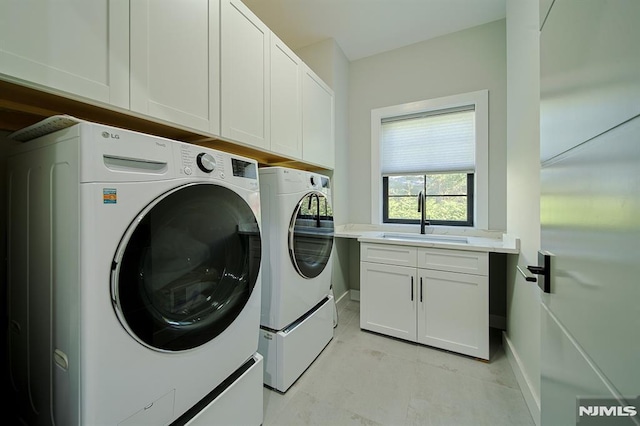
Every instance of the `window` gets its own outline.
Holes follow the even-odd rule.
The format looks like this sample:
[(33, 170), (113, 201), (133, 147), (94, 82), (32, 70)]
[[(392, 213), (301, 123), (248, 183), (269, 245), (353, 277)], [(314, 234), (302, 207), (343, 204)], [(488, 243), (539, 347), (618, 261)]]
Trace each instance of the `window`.
[(417, 208), (418, 193), (422, 191), (426, 195), (425, 206), (426, 217), (431, 225), (442, 225), (473, 226), (473, 213), (474, 173), (432, 173), (434, 174), (387, 176), (383, 176), (383, 223), (419, 223), (421, 215)]
[(423, 192), (426, 200), (425, 216), (432, 225), (464, 226), (486, 227), (487, 171), (487, 125), (487, 90), (472, 93), (372, 110), (372, 179), (373, 223), (419, 224), (421, 214), (418, 210), (418, 193)]

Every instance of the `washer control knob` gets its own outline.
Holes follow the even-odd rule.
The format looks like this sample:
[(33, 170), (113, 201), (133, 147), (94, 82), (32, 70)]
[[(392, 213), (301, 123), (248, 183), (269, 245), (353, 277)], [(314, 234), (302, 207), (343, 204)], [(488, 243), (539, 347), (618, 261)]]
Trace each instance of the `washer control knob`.
[(203, 172), (208, 173), (213, 172), (216, 166), (216, 162), (214, 157), (210, 154), (206, 153), (201, 153), (197, 155), (196, 162), (198, 166)]
[(314, 176), (310, 176), (310, 182), (313, 187), (317, 186), (316, 185), (315, 181), (315, 177)]

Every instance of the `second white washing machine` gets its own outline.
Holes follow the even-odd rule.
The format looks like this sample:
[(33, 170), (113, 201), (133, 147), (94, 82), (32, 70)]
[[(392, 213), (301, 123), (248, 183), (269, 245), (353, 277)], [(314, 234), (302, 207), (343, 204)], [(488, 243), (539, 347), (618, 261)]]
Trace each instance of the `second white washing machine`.
[(264, 358), (264, 385), (285, 393), (322, 351), (333, 337), (333, 313), (335, 308), (331, 291), (332, 257), (334, 238), (334, 228), (330, 178), (321, 174), (282, 167), (259, 168), (263, 231), (262, 294), (261, 326), (258, 351)]

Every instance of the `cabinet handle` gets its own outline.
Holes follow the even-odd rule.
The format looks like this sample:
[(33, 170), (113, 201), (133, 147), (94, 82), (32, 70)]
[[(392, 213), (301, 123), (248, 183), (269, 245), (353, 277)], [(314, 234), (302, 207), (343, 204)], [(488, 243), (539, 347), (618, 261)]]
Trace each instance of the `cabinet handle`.
[(424, 278), (420, 277), (420, 301), (422, 304), (423, 300), (423, 279)]
[(412, 276), (411, 279), (411, 301), (415, 300), (414, 299), (414, 285), (413, 287), (414, 282), (414, 278)]

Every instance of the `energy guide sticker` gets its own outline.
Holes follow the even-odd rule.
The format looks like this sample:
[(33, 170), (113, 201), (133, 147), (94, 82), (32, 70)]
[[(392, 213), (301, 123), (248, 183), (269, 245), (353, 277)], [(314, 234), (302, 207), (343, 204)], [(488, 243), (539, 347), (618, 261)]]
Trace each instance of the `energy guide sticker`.
[(117, 190), (115, 189), (107, 188), (103, 188), (103, 203), (106, 204), (116, 204), (117, 202)]

